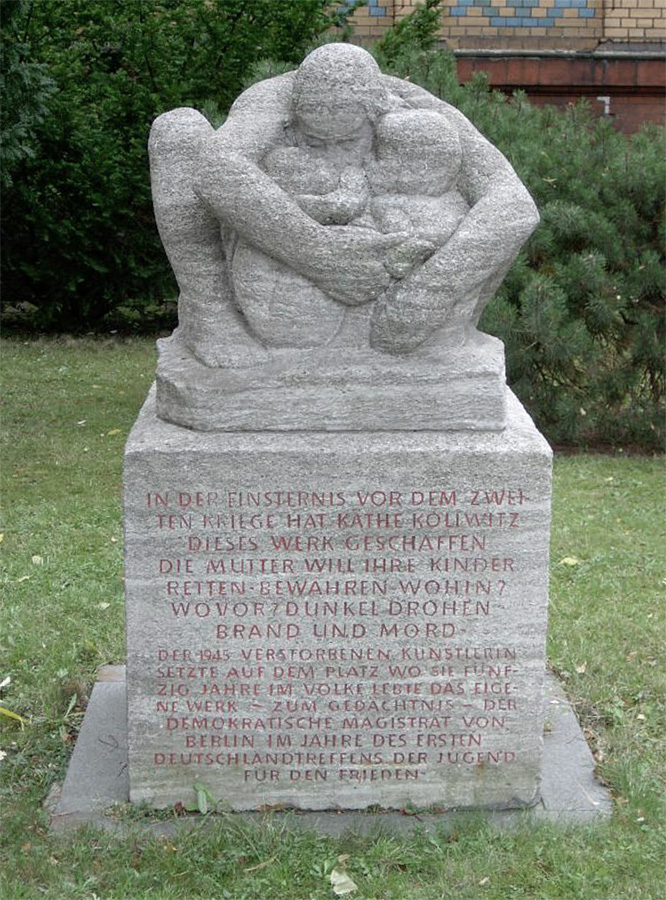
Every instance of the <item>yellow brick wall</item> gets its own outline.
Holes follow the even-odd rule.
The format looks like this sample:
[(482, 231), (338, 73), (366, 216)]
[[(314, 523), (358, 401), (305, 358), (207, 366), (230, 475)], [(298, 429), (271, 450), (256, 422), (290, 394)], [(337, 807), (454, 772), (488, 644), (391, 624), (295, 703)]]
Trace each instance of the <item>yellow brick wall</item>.
[(666, 41), (666, 3), (662, 0), (606, 0), (604, 20), (604, 38), (609, 41), (622, 42), (661, 42)]
[(364, 43), (370, 41), (381, 38), (386, 31), (393, 25), (396, 19), (396, 7), (400, 6), (400, 0), (374, 0), (359, 8), (350, 20), (354, 27), (354, 35)]
[[(602, 43), (653, 43), (666, 41), (666, 0), (444, 0), (440, 35), (452, 49), (513, 49), (590, 50)], [(357, 10), (352, 19), (356, 36), (364, 43), (382, 36), (391, 25), (414, 10), (420, 0), (369, 0), (368, 5)]]
[(603, 37), (603, 0), (482, 0), (445, 0), (441, 33), (448, 46), (454, 49), (509, 49), (590, 50), (595, 48)]

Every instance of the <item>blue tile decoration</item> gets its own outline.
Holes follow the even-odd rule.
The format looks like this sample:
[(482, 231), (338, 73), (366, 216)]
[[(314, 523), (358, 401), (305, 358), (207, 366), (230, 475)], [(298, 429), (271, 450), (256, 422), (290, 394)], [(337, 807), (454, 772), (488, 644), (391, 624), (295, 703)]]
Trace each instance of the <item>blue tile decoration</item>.
[[(491, 27), (500, 28), (524, 28), (535, 27), (552, 28), (557, 24), (557, 20), (563, 18), (565, 9), (575, 9), (579, 14), (573, 18), (592, 19), (597, 15), (597, 10), (590, 8), (591, 0), (554, 0), (554, 7), (544, 11), (540, 6), (542, 0), (507, 0), (506, 8), (515, 14), (505, 17), (497, 15), (500, 7), (493, 5), (494, 0), (452, 0), (453, 5), (445, 11), (454, 18), (469, 18), (470, 24), (478, 23), (478, 18), (469, 16), (469, 8), (479, 9), (484, 17), (488, 19)], [(375, 17), (384, 17), (388, 15), (386, 4), (382, 5), (376, 0), (368, 0), (368, 14)], [(343, 0), (347, 5), (351, 5), (355, 0)]]
[(493, 5), (493, 0), (452, 0), (453, 5), (447, 10), (448, 15), (457, 18), (467, 17), (471, 25), (479, 21), (469, 16), (469, 8), (476, 7), (488, 20), (492, 28), (524, 28), (535, 27), (552, 28), (557, 24), (557, 20), (563, 18), (566, 9), (578, 10), (575, 18), (590, 19), (596, 16), (596, 10), (589, 7), (591, 0), (555, 0), (554, 7), (544, 10), (540, 5), (542, 0), (508, 0), (505, 8), (514, 14), (504, 17), (498, 15), (500, 7)]
[[(387, 14), (387, 10), (386, 6), (379, 5), (377, 2), (373, 2), (370, 0), (368, 7), (368, 14), (372, 16), (379, 17), (385, 17)], [(345, 5), (350, 6), (356, 1), (354, 0), (342, 0)]]
[(555, 24), (553, 19), (526, 19), (519, 17), (490, 17), (490, 23), (491, 27), (503, 28), (508, 27), (528, 27), (542, 24), (546, 27), (551, 27)]

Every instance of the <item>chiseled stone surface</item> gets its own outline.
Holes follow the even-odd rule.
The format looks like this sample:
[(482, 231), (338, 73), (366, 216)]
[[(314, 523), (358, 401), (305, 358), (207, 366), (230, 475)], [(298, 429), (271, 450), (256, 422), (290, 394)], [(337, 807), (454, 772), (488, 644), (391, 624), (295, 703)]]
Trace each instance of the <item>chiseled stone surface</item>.
[(300, 810), (420, 807), (495, 808), (528, 806), (538, 801), (542, 749), (551, 453), (517, 400), (510, 394), (504, 432), (199, 434), (158, 420), (152, 392), (128, 440), (126, 455), (126, 563), (130, 798), (160, 806), (192, 801), (194, 781), (204, 783), (215, 800), (241, 811), (279, 804)]
[[(158, 374), (158, 416), (200, 430), (366, 430), (455, 429), (470, 427), (463, 397), (487, 431), (503, 427), (503, 365), (492, 380), (485, 378), (475, 361), (481, 338), (476, 328), (479, 317), (539, 219), (534, 203), (507, 160), (456, 109), (409, 82), (382, 75), (370, 54), (350, 44), (329, 44), (310, 53), (298, 70), (254, 85), (237, 99), (224, 125), (217, 131), (194, 109), (178, 109), (161, 115), (153, 125), (149, 144), (154, 205), (160, 234), (179, 285), (179, 325), (169, 351), (162, 354)], [(441, 381), (423, 375), (433, 362), (461, 386), (449, 409), (442, 401)], [(349, 397), (349, 412), (341, 416), (333, 364), (341, 356), (350, 374), (344, 390)], [(189, 383), (211, 384), (206, 405)], [(417, 407), (417, 421), (410, 423), (402, 411), (405, 405)], [(271, 413), (275, 407), (292, 407), (292, 413), (282, 418)], [(360, 401), (369, 383), (373, 400), (364, 407)], [(254, 407), (248, 423), (239, 412), (244, 407)], [(332, 382), (332, 403), (328, 399), (324, 377)], [(202, 375), (202, 366), (218, 374)]]
[[(127, 766), (127, 717), (124, 667), (113, 667), (118, 670), (117, 679), (103, 685), (105, 690), (93, 692), (64, 784), (53, 791), (46, 804), (52, 830), (64, 833), (89, 823), (113, 831), (123, 831), (127, 826), (120, 812), (129, 799), (129, 780)], [(563, 824), (593, 822), (609, 817), (613, 809), (610, 793), (594, 776), (594, 761), (572, 708), (554, 676), (546, 674), (546, 724), (541, 773), (541, 802), (527, 810), (496, 810), (487, 812), (487, 821), (499, 828), (524, 823), (524, 816)], [(378, 829), (407, 833), (415, 828), (430, 830), (455, 828), (465, 817), (465, 813), (405, 815), (401, 813), (336, 812), (303, 812), (284, 821), (284, 814), (275, 813), (280, 822), (337, 835), (350, 831), (377, 833)], [(201, 816), (188, 816), (177, 824), (160, 819), (154, 822), (131, 823), (130, 827), (160, 834), (173, 833), (177, 828), (202, 827)]]
[[(324, 350), (276, 349), (270, 364), (239, 369), (206, 367), (189, 354), (184, 354), (178, 340), (172, 337), (158, 342), (160, 356), (157, 371), (157, 416), (184, 427), (202, 431), (298, 431), (307, 426), (317, 431), (448, 430), (497, 431), (505, 427), (506, 415), (504, 348), (500, 340), (476, 331), (465, 343), (446, 350), (436, 346), (410, 358), (383, 357), (375, 351), (346, 345)], [(356, 336), (367, 334), (368, 316), (353, 330)]]

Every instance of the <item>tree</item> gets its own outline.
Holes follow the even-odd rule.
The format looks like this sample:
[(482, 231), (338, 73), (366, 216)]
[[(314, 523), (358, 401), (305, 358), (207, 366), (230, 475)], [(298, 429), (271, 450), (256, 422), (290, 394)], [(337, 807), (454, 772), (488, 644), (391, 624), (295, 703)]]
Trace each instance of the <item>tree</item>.
[(116, 325), (156, 325), (164, 315), (163, 297), (175, 296), (175, 288), (153, 221), (146, 153), (149, 125), (161, 112), (179, 106), (198, 106), (219, 122), (261, 58), (295, 66), (315, 41), (329, 28), (339, 3), (327, 0), (97, 0), (1, 0), (7, 14), (3, 28), (8, 120), (7, 155), (10, 162), (4, 198), (2, 245), (5, 307), (32, 304), (34, 325), (46, 330), (92, 330)]
[(0, 107), (0, 175), (3, 187), (8, 188), (12, 185), (14, 172), (22, 160), (35, 157), (38, 140), (37, 130), (48, 114), (49, 102), (56, 90), (55, 82), (49, 77), (47, 65), (29, 61), (31, 48), (28, 39), (33, 4), (29, 0), (0, 0), (0, 96), (2, 100)]

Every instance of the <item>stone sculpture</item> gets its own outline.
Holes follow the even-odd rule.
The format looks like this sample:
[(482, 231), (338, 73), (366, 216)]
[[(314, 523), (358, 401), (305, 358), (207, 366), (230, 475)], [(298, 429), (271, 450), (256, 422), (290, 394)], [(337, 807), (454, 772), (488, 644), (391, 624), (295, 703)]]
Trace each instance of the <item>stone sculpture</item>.
[(128, 736), (130, 800), (160, 806), (191, 803), (198, 783), (217, 801), (237, 810), (282, 806), (302, 809), (521, 808), (538, 803), (542, 762), (551, 452), (505, 383), (503, 345), (477, 329), (478, 317), (538, 218), (532, 200), (505, 159), (456, 110), (407, 82), (382, 76), (369, 53), (349, 45), (328, 45), (312, 53), (296, 72), (257, 84), (240, 97), (217, 132), (194, 110), (177, 110), (156, 120), (150, 141), (156, 219), (180, 286), (180, 325), (175, 335), (161, 342), (157, 378), (128, 440), (125, 457)]
[[(192, 413), (194, 384), (206, 383), (217, 396), (257, 388), (253, 378), (276, 379), (276, 389), (291, 389), (296, 371), (326, 380), (329, 366), (343, 361), (358, 368), (358, 383), (404, 380), (411, 371), (419, 382), (421, 359), (445, 359), (465, 346), (468, 361), (479, 347), (478, 319), (539, 218), (533, 201), (506, 159), (454, 108), (409, 82), (382, 75), (370, 53), (351, 44), (327, 44), (310, 54), (297, 71), (259, 83), (240, 95), (223, 126), (216, 131), (195, 109), (178, 109), (160, 116), (153, 125), (149, 146), (157, 224), (180, 288), (179, 326), (158, 373), (158, 407), (163, 418), (204, 429), (226, 428), (224, 416), (212, 410), (200, 416)], [(502, 356), (495, 368), (498, 395), (503, 392), (503, 355), (487, 343), (480, 356)], [(358, 422), (324, 423), (324, 427), (374, 427), (363, 415)], [(227, 427), (258, 427), (232, 417)], [(227, 374), (200, 371), (199, 364)], [(286, 430), (304, 424), (284, 421)]]

